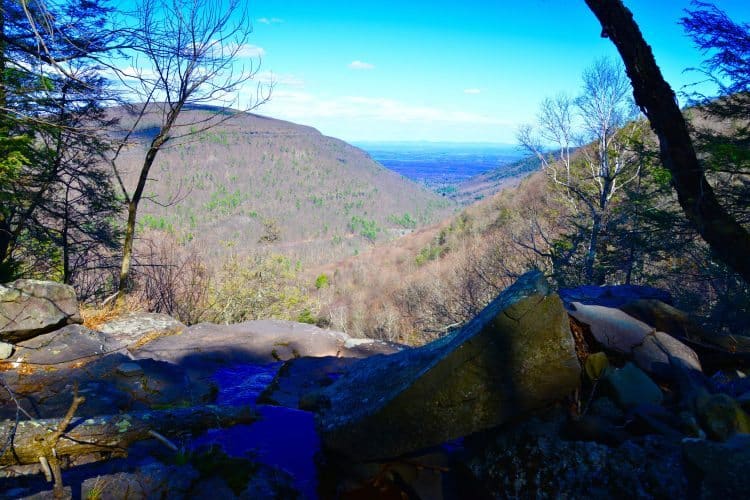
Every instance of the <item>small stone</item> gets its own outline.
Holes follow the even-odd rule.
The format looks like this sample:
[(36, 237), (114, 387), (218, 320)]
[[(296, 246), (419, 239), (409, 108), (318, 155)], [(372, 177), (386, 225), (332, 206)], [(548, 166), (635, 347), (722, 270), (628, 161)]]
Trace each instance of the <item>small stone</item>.
[(716, 394), (708, 397), (703, 400), (698, 402), (697, 412), (703, 426), (710, 437), (723, 441), (725, 441), (737, 433), (750, 433), (750, 418), (735, 400), (726, 394)]
[(117, 370), (118, 374), (129, 377), (137, 376), (143, 374), (143, 370), (139, 364), (135, 363), (127, 362), (129, 363), (123, 363), (117, 366)]
[(612, 396), (617, 404), (624, 409), (632, 408), (642, 404), (649, 403), (657, 405), (661, 404), (663, 399), (662, 393), (658, 386), (640, 369), (632, 363), (627, 363), (623, 368), (607, 371), (604, 380), (610, 388)]
[(585, 371), (590, 380), (598, 380), (602, 377), (609, 366), (609, 361), (605, 353), (601, 352), (590, 354), (587, 358), (584, 365)]
[(13, 352), (13, 345), (8, 343), (0, 342), (0, 360), (8, 359), (12, 354)]

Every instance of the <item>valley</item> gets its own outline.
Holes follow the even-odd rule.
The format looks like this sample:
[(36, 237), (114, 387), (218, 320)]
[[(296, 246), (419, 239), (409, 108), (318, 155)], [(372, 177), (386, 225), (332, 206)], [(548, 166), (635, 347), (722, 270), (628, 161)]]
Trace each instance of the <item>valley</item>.
[[(284, 254), (294, 261), (317, 264), (358, 253), (379, 242), (392, 240), (413, 230), (439, 221), (455, 212), (457, 203), (382, 166), (363, 151), (340, 140), (324, 136), (312, 128), (257, 115), (243, 114), (184, 140), (177, 139), (158, 156), (148, 188), (148, 199), (139, 218), (141, 228), (166, 232), (182, 244), (195, 249), (208, 260), (220, 259), (229, 255), (246, 255), (255, 251)], [(152, 134), (147, 118), (138, 134), (138, 143), (123, 156), (122, 164), (129, 182), (133, 182), (145, 147)], [(199, 122), (211, 113), (205, 110), (191, 110), (182, 117), (185, 123)]]

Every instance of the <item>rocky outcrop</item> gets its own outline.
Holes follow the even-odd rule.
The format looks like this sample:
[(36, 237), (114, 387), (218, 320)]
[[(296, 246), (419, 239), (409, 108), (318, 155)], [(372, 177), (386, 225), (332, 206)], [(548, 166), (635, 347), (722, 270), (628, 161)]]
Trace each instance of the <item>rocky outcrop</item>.
[(568, 498), (583, 499), (622, 498), (629, 495), (635, 498), (687, 498), (690, 491), (685, 467), (682, 460), (680, 444), (658, 435), (654, 435), (616, 445), (608, 445), (588, 440), (563, 440), (565, 417), (559, 414), (546, 419), (533, 419), (508, 429), (499, 429), (471, 438), (467, 443), (470, 469), (483, 484), (488, 498), (505, 499), (521, 499), (525, 498), (546, 499)]
[(182, 333), (187, 328), (183, 323), (165, 314), (139, 312), (126, 314), (100, 325), (97, 330), (106, 335), (108, 339), (113, 340), (131, 348), (138, 348), (158, 338)]
[(658, 331), (653, 327), (634, 318), (619, 309), (597, 305), (590, 305), (574, 302), (569, 307), (569, 314), (580, 322), (588, 326), (595, 341), (607, 352), (621, 354), (632, 360), (644, 371), (661, 378), (670, 378), (674, 376), (675, 364), (679, 362), (680, 366), (697, 371), (702, 371), (701, 363), (696, 353), (686, 345), (668, 334)]
[(74, 289), (70, 286), (52, 282), (24, 279), (0, 286), (0, 341), (13, 344), (56, 329), (69, 324), (82, 322)]
[(100, 332), (89, 329), (81, 325), (69, 325), (54, 331), (39, 335), (16, 344), (16, 349), (10, 361), (29, 365), (46, 366), (52, 366), (58, 369), (77, 363), (81, 365), (95, 358), (118, 351), (126, 346), (123, 342), (112, 338)]
[(358, 460), (392, 457), (431, 446), (501, 424), (512, 418), (562, 399), (578, 386), (580, 370), (568, 324), (568, 318), (559, 298), (549, 292), (546, 282), (539, 272), (532, 272), (524, 276), (492, 302), (472, 321), (460, 330), (425, 346), (388, 356), (373, 356), (358, 363), (322, 393), (329, 407), (319, 415), (318, 423), (324, 445), (330, 450)]
[(276, 320), (257, 320), (237, 324), (223, 325), (204, 323), (189, 327), (181, 334), (160, 338), (140, 347), (132, 348), (133, 356), (138, 359), (147, 358), (188, 365), (199, 359), (201, 364), (256, 363), (266, 363), (308, 356), (362, 357), (378, 353), (394, 353), (400, 348), (396, 345), (373, 340), (353, 339), (344, 333), (322, 329), (312, 325)]

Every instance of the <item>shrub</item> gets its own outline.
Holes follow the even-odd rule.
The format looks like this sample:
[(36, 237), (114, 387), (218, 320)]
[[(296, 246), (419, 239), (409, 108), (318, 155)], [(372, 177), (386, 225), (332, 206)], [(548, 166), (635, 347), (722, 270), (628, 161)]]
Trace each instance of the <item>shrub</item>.
[(325, 274), (321, 274), (316, 278), (315, 282), (315, 286), (317, 290), (318, 289), (324, 288), (329, 286), (329, 279), (327, 275)]

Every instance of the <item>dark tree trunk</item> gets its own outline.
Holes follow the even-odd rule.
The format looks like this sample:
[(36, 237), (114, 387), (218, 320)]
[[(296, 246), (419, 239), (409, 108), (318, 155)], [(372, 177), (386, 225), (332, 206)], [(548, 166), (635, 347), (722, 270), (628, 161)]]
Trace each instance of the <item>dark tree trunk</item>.
[(664, 79), (655, 61), (651, 48), (645, 41), (631, 13), (620, 0), (585, 0), (602, 25), (602, 36), (609, 37), (620, 53), (633, 86), (635, 100), (647, 116), (660, 142), (660, 154), (663, 165), (671, 172), (673, 184), (683, 211), (692, 224), (718, 257), (750, 284), (750, 233), (733, 218), (719, 203), (699, 163), (683, 116), (679, 108), (674, 92)]

